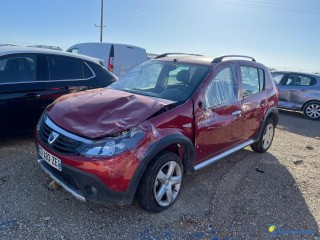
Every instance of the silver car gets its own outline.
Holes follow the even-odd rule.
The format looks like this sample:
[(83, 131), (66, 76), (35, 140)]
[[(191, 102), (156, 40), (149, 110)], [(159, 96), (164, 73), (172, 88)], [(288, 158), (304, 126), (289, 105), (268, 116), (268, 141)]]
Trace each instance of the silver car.
[(279, 101), (279, 108), (291, 109), (294, 110), (303, 111), (304, 115), (308, 118), (314, 120), (320, 120), (320, 75), (295, 72), (275, 71), (271, 72), (274, 81), (277, 85), (280, 94)]

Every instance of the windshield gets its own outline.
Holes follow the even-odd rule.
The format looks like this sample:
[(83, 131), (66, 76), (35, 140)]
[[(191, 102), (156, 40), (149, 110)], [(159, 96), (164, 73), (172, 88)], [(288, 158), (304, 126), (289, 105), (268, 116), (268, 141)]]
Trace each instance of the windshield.
[(172, 62), (148, 61), (138, 66), (114, 83), (109, 86), (110, 88), (135, 93), (142, 95), (151, 96), (176, 101), (183, 101), (187, 100), (201, 81), (208, 71), (209, 67), (190, 64)]

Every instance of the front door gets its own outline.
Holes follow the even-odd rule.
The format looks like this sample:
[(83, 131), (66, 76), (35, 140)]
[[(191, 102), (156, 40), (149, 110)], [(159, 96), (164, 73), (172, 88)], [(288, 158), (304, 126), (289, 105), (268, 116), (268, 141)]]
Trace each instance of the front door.
[(208, 159), (235, 145), (241, 141), (241, 102), (238, 96), (238, 83), (235, 65), (225, 64), (220, 68), (209, 83), (205, 86), (195, 101), (195, 110), (196, 132), (195, 140), (196, 144), (196, 163), (199, 163)]

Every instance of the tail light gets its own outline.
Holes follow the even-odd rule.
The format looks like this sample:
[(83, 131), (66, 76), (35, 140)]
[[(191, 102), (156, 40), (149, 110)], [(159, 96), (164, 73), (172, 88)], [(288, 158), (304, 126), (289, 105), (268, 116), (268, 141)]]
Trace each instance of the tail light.
[(114, 65), (113, 64), (113, 60), (114, 58), (113, 57), (109, 57), (108, 64), (108, 70), (111, 72), (113, 72)]

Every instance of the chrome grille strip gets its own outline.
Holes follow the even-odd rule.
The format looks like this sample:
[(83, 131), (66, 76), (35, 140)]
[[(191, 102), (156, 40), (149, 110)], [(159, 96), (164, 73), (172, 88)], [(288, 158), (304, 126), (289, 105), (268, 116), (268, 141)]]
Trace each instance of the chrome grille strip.
[(86, 139), (73, 134), (68, 132), (63, 129), (59, 127), (50, 120), (49, 117), (46, 116), (45, 118), (45, 122), (50, 128), (63, 135), (74, 140), (89, 144), (93, 142), (92, 140)]

